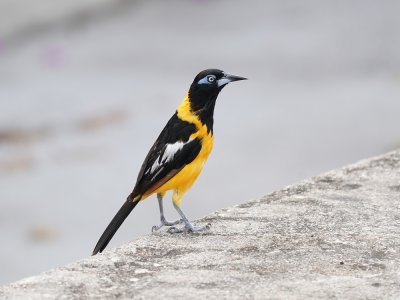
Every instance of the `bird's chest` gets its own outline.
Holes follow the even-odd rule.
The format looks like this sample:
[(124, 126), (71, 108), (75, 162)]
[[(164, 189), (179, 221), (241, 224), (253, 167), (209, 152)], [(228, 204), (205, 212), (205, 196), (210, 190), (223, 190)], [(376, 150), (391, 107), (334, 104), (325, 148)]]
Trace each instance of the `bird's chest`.
[(201, 139), (202, 146), (200, 151), (198, 155), (192, 163), (196, 165), (198, 165), (198, 167), (202, 168), (213, 148), (213, 136), (211, 132), (207, 132), (207, 128), (206, 126), (202, 126), (198, 132), (194, 134), (193, 133), (193, 138), (197, 138)]
[(193, 161), (188, 164), (169, 182), (168, 187), (173, 189), (178, 190), (182, 193), (186, 191), (189, 187), (190, 188), (201, 172), (206, 161), (213, 148), (213, 137), (211, 133), (207, 133), (207, 130), (204, 131), (202, 127), (201, 129), (192, 135), (191, 138), (197, 138), (201, 140), (202, 145), (201, 149), (199, 153)]

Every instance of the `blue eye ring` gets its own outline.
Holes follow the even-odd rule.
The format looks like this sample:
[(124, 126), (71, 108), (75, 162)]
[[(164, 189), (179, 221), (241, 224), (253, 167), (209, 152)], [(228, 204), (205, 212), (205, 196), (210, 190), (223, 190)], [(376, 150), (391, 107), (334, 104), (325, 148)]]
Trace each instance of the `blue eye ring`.
[(199, 79), (198, 84), (210, 84), (208, 85), (214, 84), (217, 80), (216, 76), (214, 75), (206, 75), (208, 76), (204, 76), (200, 81)]
[(216, 79), (217, 78), (213, 75), (209, 75), (208, 77), (207, 75), (207, 80), (209, 83), (213, 83)]

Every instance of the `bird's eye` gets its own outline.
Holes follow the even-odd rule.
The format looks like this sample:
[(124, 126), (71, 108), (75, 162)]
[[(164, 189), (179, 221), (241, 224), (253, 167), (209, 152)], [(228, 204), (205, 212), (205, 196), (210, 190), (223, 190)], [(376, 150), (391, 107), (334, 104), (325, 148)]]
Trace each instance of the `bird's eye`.
[(213, 82), (215, 81), (215, 76), (211, 75), (207, 77), (208, 82), (212, 83)]

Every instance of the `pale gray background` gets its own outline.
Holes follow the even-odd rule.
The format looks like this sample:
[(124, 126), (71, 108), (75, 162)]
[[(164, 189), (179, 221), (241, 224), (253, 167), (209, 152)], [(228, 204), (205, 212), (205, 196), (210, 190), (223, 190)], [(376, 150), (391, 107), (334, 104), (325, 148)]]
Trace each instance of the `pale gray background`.
[[(199, 180), (183, 201), (183, 208), (190, 218), (200, 217), (217, 209), (245, 201), (302, 179), (339, 166), (393, 149), (400, 145), (400, 100), (400, 1), (380, 1), (200, 1), (96, 1), (0, 0), (0, 283), (4, 283), (88, 256), (101, 234), (132, 188), (143, 159), (160, 131), (183, 97), (194, 76), (204, 68), (215, 67), (251, 79), (228, 86), (219, 97), (215, 114), (215, 148)], [(154, 196), (138, 206), (109, 245), (115, 246), (150, 232), (151, 226), (158, 223), (158, 209)], [(178, 217), (167, 200), (169, 220)]]

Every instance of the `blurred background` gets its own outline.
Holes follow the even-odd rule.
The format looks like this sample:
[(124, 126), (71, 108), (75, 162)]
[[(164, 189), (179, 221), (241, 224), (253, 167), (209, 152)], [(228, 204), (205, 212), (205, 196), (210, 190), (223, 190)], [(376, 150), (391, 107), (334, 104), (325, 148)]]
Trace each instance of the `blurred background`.
[[(215, 148), (200, 178), (183, 202), (183, 210), (194, 220), (218, 209), (246, 201), (325, 171), (400, 147), (400, 32), (400, 1), (349, 0), (331, 1), (268, 1), (196, 0), (178, 1), (92, 0), (0, 0), (0, 283), (5, 283), (89, 256), (100, 235), (132, 189), (143, 159), (162, 128), (180, 102), (196, 74), (207, 67), (219, 68), (233, 74), (249, 77), (249, 81), (232, 84), (221, 92), (215, 112)], [(137, 207), (109, 245), (114, 247), (151, 232), (151, 226), (159, 223), (158, 206), (154, 196)], [(168, 220), (178, 218), (168, 198), (166, 202)]]

